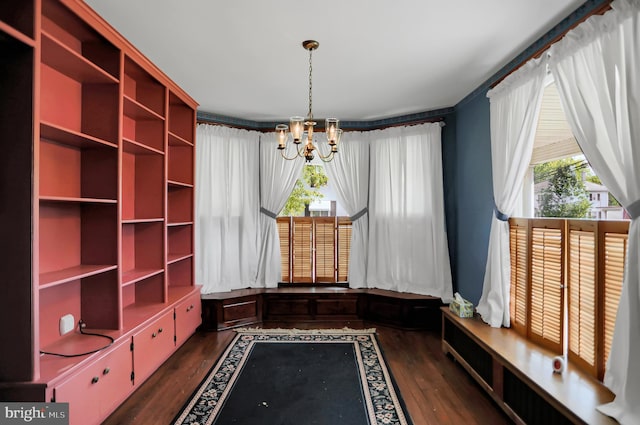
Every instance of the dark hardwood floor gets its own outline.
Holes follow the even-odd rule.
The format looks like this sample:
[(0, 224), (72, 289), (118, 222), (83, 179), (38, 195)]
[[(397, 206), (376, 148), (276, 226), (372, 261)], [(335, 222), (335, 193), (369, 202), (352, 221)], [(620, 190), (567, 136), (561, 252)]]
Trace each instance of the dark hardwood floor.
[[(461, 366), (442, 353), (439, 333), (420, 331), (405, 331), (369, 323), (356, 322), (325, 325), (314, 323), (264, 324), (263, 327), (291, 327), (304, 328), (329, 327), (376, 328), (379, 341), (388, 364), (399, 388), (414, 425), (443, 424), (462, 424), (466, 425), (507, 424), (512, 423), (488, 396), (464, 370)], [(169, 424), (221, 354), (234, 335), (232, 330), (216, 332), (197, 332), (153, 375), (103, 423), (109, 425), (140, 424)]]

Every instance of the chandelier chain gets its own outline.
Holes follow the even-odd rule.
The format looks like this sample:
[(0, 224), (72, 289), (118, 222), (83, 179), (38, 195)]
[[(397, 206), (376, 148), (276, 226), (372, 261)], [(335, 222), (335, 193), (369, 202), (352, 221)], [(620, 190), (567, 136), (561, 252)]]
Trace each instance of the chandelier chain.
[[(285, 160), (293, 160), (299, 157), (305, 158), (307, 162), (311, 162), (314, 158), (318, 158), (325, 162), (331, 161), (337, 153), (342, 131), (339, 126), (339, 120), (336, 118), (326, 118), (325, 123), (324, 130), (327, 140), (329, 152), (323, 155), (314, 142), (314, 128), (318, 123), (314, 121), (312, 108), (313, 104), (312, 98), (313, 86), (313, 73), (312, 56), (313, 50), (318, 49), (319, 43), (315, 40), (306, 40), (302, 42), (302, 47), (309, 51), (309, 59), (308, 94), (309, 108), (306, 120), (301, 116), (291, 116), (289, 125), (283, 124), (277, 124), (275, 129), (278, 141), (278, 149)], [(289, 157), (286, 153), (290, 136), (292, 136), (294, 152), (293, 156)], [(307, 139), (303, 142), (303, 138)]]
[(309, 107), (308, 116), (309, 120), (313, 120), (312, 107), (312, 53), (313, 49), (309, 49)]

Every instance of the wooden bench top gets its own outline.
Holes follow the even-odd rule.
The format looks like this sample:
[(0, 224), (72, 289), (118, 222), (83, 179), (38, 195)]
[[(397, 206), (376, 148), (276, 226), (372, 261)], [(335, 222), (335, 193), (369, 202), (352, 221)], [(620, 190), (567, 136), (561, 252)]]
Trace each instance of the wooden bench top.
[(431, 296), (408, 293), (403, 293), (394, 291), (371, 288), (371, 289), (348, 288), (333, 286), (310, 286), (306, 287), (300, 286), (294, 287), (266, 288), (253, 288), (239, 289), (230, 291), (204, 294), (200, 295), (202, 300), (223, 300), (262, 294), (310, 294), (367, 294), (383, 296), (393, 298), (411, 300), (440, 300), (438, 298)]
[(442, 307), (443, 314), (465, 332), (483, 348), (548, 401), (553, 404), (559, 403), (586, 423), (592, 425), (611, 425), (618, 424), (615, 420), (597, 411), (596, 406), (610, 402), (614, 399), (614, 394), (601, 383), (593, 377), (567, 362), (564, 373), (560, 374), (553, 373), (552, 366), (552, 359), (557, 355), (525, 339), (514, 331), (507, 328), (492, 328), (478, 317), (470, 318), (461, 318), (451, 313), (447, 307)]

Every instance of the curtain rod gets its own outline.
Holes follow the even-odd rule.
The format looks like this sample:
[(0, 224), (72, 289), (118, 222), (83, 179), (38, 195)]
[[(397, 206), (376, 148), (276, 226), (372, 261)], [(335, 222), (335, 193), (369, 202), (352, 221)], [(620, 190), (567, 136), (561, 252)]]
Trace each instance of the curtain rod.
[[(432, 117), (430, 118), (413, 120), (391, 124), (384, 124), (368, 127), (364, 129), (356, 127), (342, 127), (343, 131), (370, 131), (403, 126), (413, 126), (428, 123), (440, 123), (441, 128), (445, 126), (444, 117)], [(275, 132), (275, 127), (261, 128), (229, 124), (206, 120), (196, 120), (196, 124), (202, 124), (213, 125), (231, 128), (262, 132), (263, 133), (270, 133)], [(324, 133), (324, 128), (318, 128), (314, 130), (314, 132)]]
[(598, 7), (580, 19), (575, 22), (568, 28), (564, 31), (556, 36), (524, 59), (516, 66), (506, 74), (498, 79), (489, 86), (493, 88), (503, 81), (507, 77), (519, 69), (532, 59), (536, 59), (540, 57), (554, 44), (560, 40), (570, 31), (591, 17), (597, 15), (601, 15), (611, 9), (611, 2), (614, 0), (607, 0), (606, 3)]

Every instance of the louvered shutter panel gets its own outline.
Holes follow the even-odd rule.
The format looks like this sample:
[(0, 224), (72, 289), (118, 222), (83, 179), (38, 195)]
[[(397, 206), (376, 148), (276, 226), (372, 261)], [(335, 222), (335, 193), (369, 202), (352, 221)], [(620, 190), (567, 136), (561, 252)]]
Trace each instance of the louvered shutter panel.
[(596, 320), (597, 304), (597, 241), (597, 221), (569, 220), (568, 225), (568, 279), (568, 337), (569, 357), (571, 361), (575, 362), (592, 375), (596, 376), (596, 348), (597, 344), (596, 333), (597, 324)]
[(603, 254), (601, 260), (603, 271), (603, 306), (602, 310), (603, 322), (603, 347), (602, 364), (598, 374), (601, 380), (604, 375), (604, 368), (610, 352), (613, 334), (620, 296), (622, 291), (622, 287), (628, 240), (628, 234), (629, 222), (623, 221), (619, 222), (601, 222), (601, 237)]
[(291, 234), (291, 217), (277, 217), (277, 225), (280, 242), (282, 282), (291, 283), (290, 268), (290, 252), (291, 244), (290, 246)]
[(510, 226), (510, 249), (511, 271), (510, 294), (510, 313), (511, 327), (520, 334), (526, 335), (527, 315), (527, 257), (528, 235), (528, 220), (524, 219), (512, 219), (509, 220)]
[(300, 283), (313, 283), (313, 278), (312, 272), (313, 268), (312, 260), (313, 256), (312, 254), (313, 240), (312, 236), (313, 226), (313, 222), (311, 217), (293, 217), (293, 227), (292, 231), (293, 235), (293, 245), (292, 249), (293, 261), (292, 268), (293, 282)]
[(564, 275), (563, 271), (564, 255), (564, 220), (532, 220), (530, 253), (531, 271), (530, 276), (529, 333), (531, 340), (535, 341), (557, 353), (562, 353), (563, 299), (563, 285)]
[(335, 273), (336, 269), (335, 259), (336, 241), (336, 217), (315, 217), (314, 222), (315, 265), (316, 282), (331, 283), (336, 283)]
[(337, 253), (338, 265), (337, 278), (338, 282), (348, 282), (350, 249), (351, 247), (352, 223), (348, 217), (338, 217), (338, 240)]

